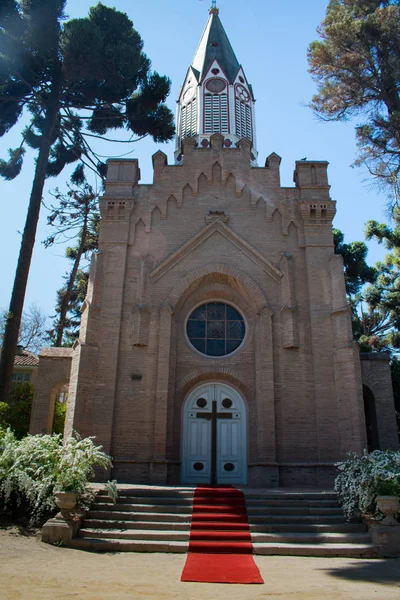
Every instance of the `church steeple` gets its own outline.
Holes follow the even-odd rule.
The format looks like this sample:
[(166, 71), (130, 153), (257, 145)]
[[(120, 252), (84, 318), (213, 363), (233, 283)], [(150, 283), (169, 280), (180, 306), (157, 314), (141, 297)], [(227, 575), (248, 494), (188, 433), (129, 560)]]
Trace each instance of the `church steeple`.
[(254, 104), (255, 104), (252, 88), (248, 83), (242, 67), (238, 61), (219, 17), (219, 10), (214, 2), (209, 11), (209, 18), (192, 63), (188, 71), (178, 99), (177, 120), (176, 157), (177, 163), (182, 160), (181, 148), (183, 138), (194, 137), (199, 147), (209, 147), (211, 134), (219, 133), (224, 136), (224, 144), (226, 148), (233, 147), (241, 138), (248, 138), (252, 143), (253, 164), (256, 164), (257, 152), (255, 148)]

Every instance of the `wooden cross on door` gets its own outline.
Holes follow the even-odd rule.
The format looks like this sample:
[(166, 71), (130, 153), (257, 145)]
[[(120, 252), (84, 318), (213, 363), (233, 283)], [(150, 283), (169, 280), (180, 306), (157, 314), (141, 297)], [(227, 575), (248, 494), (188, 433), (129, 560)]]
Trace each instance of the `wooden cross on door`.
[(217, 484), (217, 419), (232, 419), (232, 413), (223, 412), (217, 412), (217, 401), (213, 400), (212, 403), (212, 412), (200, 412), (196, 413), (196, 418), (200, 418), (204, 419), (211, 420), (211, 484)]

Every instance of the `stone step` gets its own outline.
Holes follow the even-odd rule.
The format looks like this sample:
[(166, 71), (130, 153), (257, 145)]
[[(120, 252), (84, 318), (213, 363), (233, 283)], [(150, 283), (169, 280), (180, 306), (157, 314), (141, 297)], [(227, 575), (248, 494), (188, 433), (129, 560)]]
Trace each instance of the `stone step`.
[(290, 491), (289, 489), (285, 490), (280, 489), (264, 491), (250, 490), (243, 488), (242, 490), (246, 498), (246, 501), (253, 498), (266, 499), (282, 499), (283, 501), (290, 500), (327, 500), (325, 501), (337, 500), (338, 497), (336, 492), (300, 492)]
[(247, 506), (247, 513), (249, 516), (258, 516), (267, 513), (271, 515), (341, 515), (343, 518), (343, 510), (339, 507), (328, 507), (324, 508), (306, 507), (301, 507), (297, 508), (293, 507), (285, 507), (281, 506), (277, 507), (265, 506), (259, 507)]
[[(329, 543), (334, 544), (370, 544), (371, 540), (369, 534), (351, 534), (329, 533), (324, 534), (306, 533), (276, 533), (272, 534), (251, 533), (252, 544), (260, 543), (312, 544), (317, 545)], [(106, 529), (93, 528), (85, 527), (80, 530), (79, 537), (88, 538), (113, 539), (118, 539), (160, 541), (188, 541), (190, 537), (190, 531), (157, 530), (129, 529), (120, 528)], [(202, 531), (197, 531), (197, 537), (201, 537)], [(222, 531), (219, 535), (223, 537), (226, 532)], [(238, 538), (244, 535), (239, 532)]]
[(188, 549), (188, 542), (178, 541), (174, 542), (164, 541), (134, 540), (111, 539), (91, 538), (81, 538), (77, 537), (72, 539), (67, 546), (77, 549), (101, 552), (143, 552), (166, 553), (187, 553)]
[(315, 515), (285, 515), (266, 513), (264, 514), (248, 514), (248, 518), (249, 524), (279, 524), (290, 523), (301, 524), (305, 523), (322, 524), (342, 524), (346, 523), (345, 519), (343, 514), (325, 515), (327, 514)]
[[(308, 508), (312, 508), (324, 510), (330, 508), (342, 511), (336, 500), (286, 500), (283, 498), (275, 499), (257, 498), (253, 497), (251, 498), (246, 498), (246, 503), (248, 510), (262, 508), (276, 508), (281, 507), (288, 511), (291, 508), (295, 509)], [(133, 506), (139, 505), (146, 506), (167, 506), (171, 505), (176, 506), (186, 506), (191, 507), (193, 504), (193, 497), (165, 497), (135, 496), (120, 495), (117, 499), (117, 506), (130, 504)], [(107, 495), (97, 495), (95, 502), (99, 505), (110, 506), (115, 506)], [(215, 505), (223, 504), (227, 500), (219, 499), (215, 501)], [(243, 504), (243, 500), (237, 499), (231, 503), (237, 505)]]
[(246, 498), (246, 503), (247, 507), (265, 506), (272, 507), (290, 507), (297, 508), (304, 507), (327, 508), (335, 508), (340, 507), (336, 499), (328, 500), (323, 499), (319, 500), (308, 500), (275, 498), (268, 499), (264, 498), (255, 498)]
[[(155, 506), (159, 505), (168, 506), (172, 505), (173, 506), (179, 505), (192, 507), (193, 503), (193, 497), (176, 497), (178, 498), (168, 497), (132, 496), (119, 495), (116, 501), (116, 504), (131, 504), (132, 506), (139, 505), (144, 505)], [(104, 495), (97, 495), (95, 501), (98, 504), (104, 504), (111, 505), (113, 504), (108, 496)]]
[(115, 511), (132, 512), (143, 512), (145, 513), (150, 512), (154, 513), (158, 512), (162, 513), (166, 512), (171, 513), (192, 514), (192, 504), (184, 505), (149, 504), (122, 504), (104, 503), (96, 501), (93, 507), (96, 510), (115, 512)]
[[(301, 556), (334, 557), (371, 558), (378, 556), (375, 549), (371, 544), (328, 543), (318, 544), (263, 543), (253, 543), (254, 554), (261, 555), (280, 555)], [(93, 551), (116, 552), (141, 552), (184, 553), (188, 551), (188, 541), (132, 540), (107, 538), (86, 538), (74, 538), (68, 545), (74, 548)]]
[(186, 514), (174, 513), (156, 513), (152, 512), (146, 513), (138, 513), (127, 511), (122, 511), (116, 510), (112, 511), (104, 510), (91, 510), (87, 513), (86, 518), (118, 520), (135, 521), (157, 521), (188, 522), (190, 523), (191, 519), (191, 512)]
[[(352, 524), (348, 523), (331, 525), (321, 524), (294, 524), (249, 524), (251, 533), (269, 534), (280, 533), (313, 533), (317, 535), (323, 535), (327, 533), (360, 534), (365, 534), (367, 530), (365, 525), (361, 524)], [(142, 521), (136, 521), (105, 519), (95, 519), (85, 518), (82, 524), (82, 528), (96, 528), (108, 530), (116, 529), (163, 530), (190, 531), (190, 521), (182, 522)], [(215, 523), (202, 522), (202, 529), (217, 529)], [(220, 526), (221, 529), (226, 529), (226, 526)]]
[(190, 521), (180, 523), (156, 521), (122, 521), (106, 519), (91, 519), (85, 518), (82, 523), (82, 528), (95, 528), (109, 530), (115, 529), (150, 530), (183, 531), (190, 531)]
[[(180, 498), (181, 497), (193, 497), (196, 487), (168, 488), (153, 486), (146, 487), (134, 486), (124, 486), (122, 483), (117, 486), (118, 496), (143, 497)], [(108, 494), (104, 489), (97, 492), (97, 496), (105, 496)]]
[(294, 523), (267, 524), (263, 523), (259, 524), (251, 524), (249, 525), (251, 532), (265, 533), (286, 532), (295, 533), (300, 532), (309, 533), (313, 532), (317, 534), (330, 533), (365, 533), (367, 530), (366, 526), (362, 524), (354, 524), (345, 522), (345, 523), (336, 524)]
[(87, 538), (118, 539), (160, 541), (169, 541), (173, 542), (178, 541), (188, 541), (190, 536), (190, 530), (184, 531), (162, 530), (143, 530), (138, 528), (133, 530), (127, 529), (102, 529), (86, 528), (79, 530), (79, 537)]
[(317, 533), (311, 532), (307, 533), (299, 532), (282, 533), (284, 532), (268, 533), (263, 533), (251, 532), (251, 535), (253, 544), (260, 543), (276, 543), (299, 544), (309, 544), (318, 545), (327, 543), (332, 544), (371, 544), (371, 536), (367, 533), (341, 533), (337, 532)]
[[(191, 522), (191, 512), (186, 514), (178, 513), (152, 512), (143, 512), (123, 511), (115, 510), (111, 511), (107, 510), (90, 510), (85, 518), (94, 519), (104, 519), (124, 521), (162, 521), (167, 522), (171, 521), (182, 522)], [(299, 515), (295, 516), (285, 515), (269, 515), (249, 516), (249, 524), (252, 525), (295, 524), (297, 525), (304, 524), (345, 524), (344, 516), (340, 515)], [(196, 514), (197, 519), (205, 521), (209, 520), (209, 514)], [(233, 515), (231, 520), (238, 520), (241, 515)], [(226, 517), (225, 521), (231, 518), (226, 515), (219, 515)]]
[(275, 555), (298, 556), (327, 557), (367, 558), (377, 558), (377, 552), (373, 544), (335, 544), (327, 543), (319, 545), (315, 544), (263, 543), (255, 543), (253, 546), (253, 553), (257, 555)]

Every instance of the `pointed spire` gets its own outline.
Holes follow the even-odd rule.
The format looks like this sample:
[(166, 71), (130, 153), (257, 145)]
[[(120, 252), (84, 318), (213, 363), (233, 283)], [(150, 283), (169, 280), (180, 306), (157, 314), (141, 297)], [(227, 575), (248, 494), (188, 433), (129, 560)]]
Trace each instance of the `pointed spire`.
[(208, 21), (192, 64), (193, 68), (199, 73), (198, 79), (200, 83), (215, 59), (217, 60), (221, 68), (225, 73), (230, 83), (233, 83), (239, 70), (240, 66), (219, 17), (219, 10), (213, 5), (209, 11), (210, 15)]

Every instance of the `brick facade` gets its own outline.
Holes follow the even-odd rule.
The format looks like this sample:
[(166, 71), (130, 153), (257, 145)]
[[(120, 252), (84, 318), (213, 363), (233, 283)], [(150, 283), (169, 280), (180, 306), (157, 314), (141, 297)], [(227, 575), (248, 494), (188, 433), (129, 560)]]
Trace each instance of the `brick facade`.
[[(183, 165), (169, 166), (161, 151), (154, 156), (154, 185), (140, 185), (137, 160), (110, 160), (106, 191), (101, 203), (102, 221), (99, 252), (93, 261), (89, 293), (85, 303), (80, 341), (73, 354), (66, 435), (75, 429), (82, 435), (94, 435), (114, 457), (114, 477), (126, 481), (179, 483), (180, 479), (182, 408), (186, 397), (197, 384), (213, 380), (228, 383), (242, 394), (248, 409), (248, 476), (250, 485), (322, 485), (331, 479), (334, 462), (344, 457), (348, 451), (360, 452), (366, 445), (361, 378), (358, 351), (353, 341), (340, 258), (333, 253), (332, 224), (336, 204), (330, 200), (325, 162), (296, 162), (295, 188), (281, 188), (279, 181), (279, 160), (268, 159), (266, 168), (250, 167), (250, 145), (243, 140), (236, 149), (222, 147), (222, 136), (213, 135), (211, 149), (195, 148), (192, 140), (185, 140)], [(185, 321), (194, 307), (209, 300), (225, 301), (237, 307), (246, 319), (247, 333), (242, 347), (231, 356), (215, 358), (203, 356), (193, 350), (185, 335)]]

